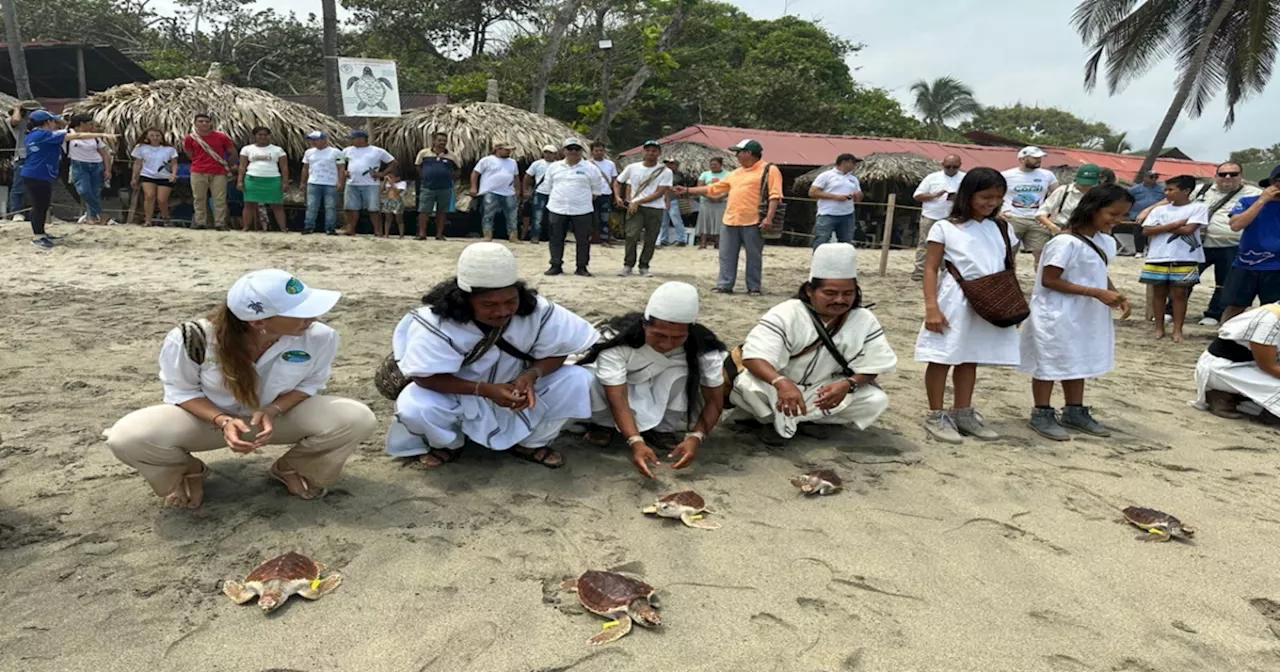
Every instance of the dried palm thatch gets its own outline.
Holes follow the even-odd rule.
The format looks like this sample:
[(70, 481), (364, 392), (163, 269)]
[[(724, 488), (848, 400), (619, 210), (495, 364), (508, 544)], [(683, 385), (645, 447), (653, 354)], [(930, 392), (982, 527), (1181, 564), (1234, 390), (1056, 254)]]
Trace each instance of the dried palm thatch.
[[(20, 102), (18, 99), (0, 92), (0, 110), (6, 117), (11, 109)], [(13, 147), (15, 144), (13, 133), (0, 133), (0, 147)]]
[[(738, 163), (734, 154), (726, 150), (709, 146), (702, 143), (683, 141), (676, 141), (662, 145), (662, 160), (674, 159), (680, 162), (681, 169), (687, 173), (699, 172), (708, 168), (710, 159), (720, 157), (726, 170), (733, 170), (739, 167)], [(618, 162), (620, 168), (642, 160), (642, 153), (636, 153), (621, 157)]]
[(199, 113), (211, 114), (219, 130), (229, 135), (238, 146), (252, 143), (251, 129), (259, 125), (271, 129), (273, 142), (283, 148), (293, 160), (298, 161), (309, 146), (303, 135), (313, 130), (324, 131), (333, 141), (345, 139), (350, 129), (339, 121), (308, 106), (283, 100), (263, 90), (235, 86), (205, 77), (189, 77), (142, 83), (123, 84), (93, 95), (66, 108), (67, 114), (91, 114), (109, 132), (121, 135), (119, 149), (127, 156), (129, 148), (140, 140), (147, 129), (154, 127), (163, 131), (167, 142), (176, 144), (191, 131), (194, 116)]
[(578, 136), (573, 130), (553, 118), (499, 103), (471, 102), (458, 104), (443, 104), (408, 110), (398, 118), (371, 119), (369, 125), (370, 141), (392, 153), (402, 165), (409, 166), (420, 150), (430, 146), (431, 136), (438, 131), (449, 135), (449, 149), (456, 162), (463, 166), (473, 164), (490, 153), (493, 142), (500, 141), (507, 143), (512, 148), (512, 157), (518, 161), (534, 161), (541, 157), (541, 147), (549, 144), (559, 147), (566, 138)]
[[(929, 174), (941, 169), (941, 163), (916, 154), (904, 152), (880, 152), (868, 154), (854, 169), (853, 173), (863, 184), (872, 184), (880, 182), (897, 182), (908, 183), (913, 186)], [(797, 194), (806, 195), (816, 177), (834, 166), (827, 165), (803, 174), (795, 180), (793, 190)]]

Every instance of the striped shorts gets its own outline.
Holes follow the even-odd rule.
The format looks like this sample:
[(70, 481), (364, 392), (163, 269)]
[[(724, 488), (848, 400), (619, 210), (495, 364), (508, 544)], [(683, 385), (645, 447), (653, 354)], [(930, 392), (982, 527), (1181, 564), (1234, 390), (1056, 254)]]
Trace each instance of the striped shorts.
[(1141, 284), (1159, 285), (1166, 284), (1171, 286), (1188, 287), (1193, 286), (1199, 283), (1199, 268), (1197, 262), (1161, 262), (1157, 263), (1144, 263), (1139, 280)]

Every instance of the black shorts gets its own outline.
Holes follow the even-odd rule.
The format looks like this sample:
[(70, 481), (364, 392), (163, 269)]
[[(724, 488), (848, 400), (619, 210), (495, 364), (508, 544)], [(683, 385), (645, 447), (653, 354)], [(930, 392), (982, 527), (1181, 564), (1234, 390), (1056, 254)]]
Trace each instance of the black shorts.
[(1256, 298), (1263, 305), (1280, 301), (1280, 270), (1272, 271), (1257, 271), (1233, 266), (1223, 290), (1225, 306), (1251, 307)]
[(176, 186), (166, 178), (156, 178), (141, 176), (140, 175), (139, 180), (140, 183), (147, 183), (170, 188)]

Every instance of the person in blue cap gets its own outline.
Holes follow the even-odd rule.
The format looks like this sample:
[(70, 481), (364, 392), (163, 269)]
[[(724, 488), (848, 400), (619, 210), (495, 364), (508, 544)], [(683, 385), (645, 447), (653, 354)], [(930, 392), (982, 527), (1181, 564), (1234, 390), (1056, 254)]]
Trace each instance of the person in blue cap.
[(40, 249), (51, 249), (55, 243), (44, 229), (51, 201), (54, 183), (57, 177), (64, 143), (72, 140), (115, 139), (115, 134), (69, 132), (63, 128), (62, 117), (42, 109), (32, 112), (28, 119), (28, 131), (24, 139), (24, 146), (27, 155), (20, 170), (20, 176), (33, 203), (30, 220), (33, 235), (32, 244)]
[(1258, 183), (1264, 189), (1260, 195), (1241, 198), (1232, 210), (1229, 225), (1232, 230), (1241, 232), (1238, 251), (1224, 289), (1226, 308), (1221, 319), (1223, 323), (1249, 309), (1257, 298), (1263, 306), (1280, 302), (1280, 165), (1276, 165), (1268, 177)]

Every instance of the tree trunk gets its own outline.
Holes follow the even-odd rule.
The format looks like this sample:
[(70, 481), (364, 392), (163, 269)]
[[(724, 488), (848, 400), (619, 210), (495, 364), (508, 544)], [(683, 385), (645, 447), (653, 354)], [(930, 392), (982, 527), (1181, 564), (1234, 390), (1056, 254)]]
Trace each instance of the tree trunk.
[(6, 38), (18, 99), (27, 100), (34, 98), (32, 91), (23, 48), (17, 11), (16, 0), (3, 0), (3, 12), (6, 29)]
[(530, 107), (534, 113), (541, 114), (545, 113), (545, 100), (552, 69), (555, 67), (562, 38), (576, 15), (583, 0), (562, 0), (560, 7), (555, 16), (547, 36), (547, 43), (535, 77)]
[(1236, 0), (1223, 0), (1206, 26), (1191, 62), (1184, 73), (1174, 98), (1153, 140), (1142, 165), (1134, 179), (1136, 183), (1141, 181), (1143, 175), (1151, 170), (1175, 124), (1185, 107), (1192, 88), (1206, 61), (1213, 37), (1220, 28), (1233, 9)]
[(325, 85), (327, 115), (335, 117), (340, 116), (342, 112), (341, 97), (341, 85), (338, 72), (336, 0), (322, 0), (323, 28), (323, 65)]
[[(615, 98), (604, 97), (604, 112), (591, 131), (591, 137), (603, 141), (613, 120), (636, 96), (649, 77), (654, 73), (652, 67), (645, 61)], [(660, 35), (656, 45), (656, 51), (661, 54), (679, 36), (689, 9), (694, 0), (677, 0), (668, 23)]]

